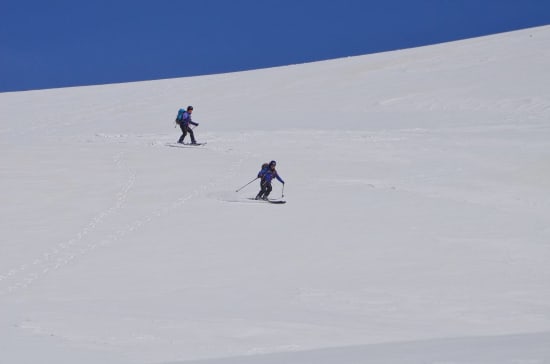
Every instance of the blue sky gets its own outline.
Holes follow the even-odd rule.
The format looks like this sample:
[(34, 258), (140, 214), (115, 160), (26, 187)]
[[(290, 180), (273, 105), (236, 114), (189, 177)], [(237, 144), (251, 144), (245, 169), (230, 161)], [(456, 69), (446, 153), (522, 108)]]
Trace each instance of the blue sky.
[(0, 92), (134, 81), (228, 72), (315, 61), (412, 47), (550, 24), (550, 0), (270, 0), (119, 0), (64, 0), (56, 1), (0, 0)]

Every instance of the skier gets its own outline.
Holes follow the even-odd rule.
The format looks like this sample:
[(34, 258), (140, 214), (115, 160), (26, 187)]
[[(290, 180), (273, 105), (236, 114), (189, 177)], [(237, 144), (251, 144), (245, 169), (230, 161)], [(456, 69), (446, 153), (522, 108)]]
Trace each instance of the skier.
[(284, 185), (285, 182), (283, 180), (278, 174), (275, 168), (276, 166), (276, 161), (273, 160), (269, 163), (263, 163), (262, 168), (258, 174), (258, 178), (262, 178), (260, 183), (261, 187), (260, 191), (255, 198), (257, 200), (261, 199), (263, 200), (267, 200), (269, 195), (272, 190), (272, 186), (271, 182), (273, 178), (275, 178)]
[(191, 144), (195, 145), (196, 143), (197, 145), (193, 131), (190, 126), (190, 124), (197, 126), (199, 125), (199, 124), (192, 121), (191, 115), (193, 111), (193, 106), (188, 106), (186, 111), (182, 114), (181, 120), (178, 120), (178, 124), (179, 124), (183, 134), (181, 136), (177, 142), (183, 144), (183, 141), (187, 134), (188, 133), (189, 133), (191, 140)]

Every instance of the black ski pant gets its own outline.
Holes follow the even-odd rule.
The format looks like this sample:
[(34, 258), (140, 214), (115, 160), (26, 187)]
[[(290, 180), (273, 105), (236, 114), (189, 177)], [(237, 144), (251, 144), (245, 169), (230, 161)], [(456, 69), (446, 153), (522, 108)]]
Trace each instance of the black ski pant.
[(272, 186), (271, 181), (267, 181), (261, 180), (261, 189), (257, 196), (257, 198), (267, 198), (272, 190)]
[(184, 138), (186, 137), (187, 133), (189, 133), (191, 140), (192, 143), (196, 143), (193, 130), (190, 128), (189, 124), (185, 125), (184, 124), (180, 124), (180, 128), (181, 128), (183, 134), (181, 136), (178, 141), (178, 143), (183, 143)]

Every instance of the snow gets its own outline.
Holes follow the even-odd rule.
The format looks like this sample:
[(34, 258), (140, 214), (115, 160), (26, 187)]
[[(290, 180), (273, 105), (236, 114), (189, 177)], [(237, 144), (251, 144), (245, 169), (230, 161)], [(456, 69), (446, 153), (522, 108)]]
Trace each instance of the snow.
[[(438, 45), (314, 63), (236, 73), (156, 81), (0, 94), (1, 123), (0, 128), (0, 234), (0, 363), (255, 363), (550, 363), (550, 71), (550, 26)], [(285, 205), (247, 203), (260, 189), (257, 181), (235, 193), (256, 176), (262, 162), (277, 159), (280, 176), (285, 180)], [(196, 140), (209, 142), (203, 147), (169, 148), (181, 134), (172, 124), (179, 107), (193, 104)], [(273, 199), (283, 196), (281, 184), (274, 180)]]

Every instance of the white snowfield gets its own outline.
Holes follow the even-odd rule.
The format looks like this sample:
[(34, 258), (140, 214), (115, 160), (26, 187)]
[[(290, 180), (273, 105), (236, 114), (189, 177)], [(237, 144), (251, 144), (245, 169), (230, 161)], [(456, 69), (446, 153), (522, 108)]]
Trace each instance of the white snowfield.
[[(427, 363), (550, 363), (550, 26), (427, 47), (247, 72), (156, 81), (0, 94), (0, 363), (148, 363), (256, 364)], [(248, 200), (260, 190), (257, 179), (237, 194), (236, 190), (254, 179), (262, 163), (274, 159), (285, 186), (274, 180), (272, 198), (284, 197), (286, 204), (277, 205)], [(193, 104), (197, 140), (209, 142), (205, 147), (169, 148), (181, 134), (173, 125), (178, 108)]]

